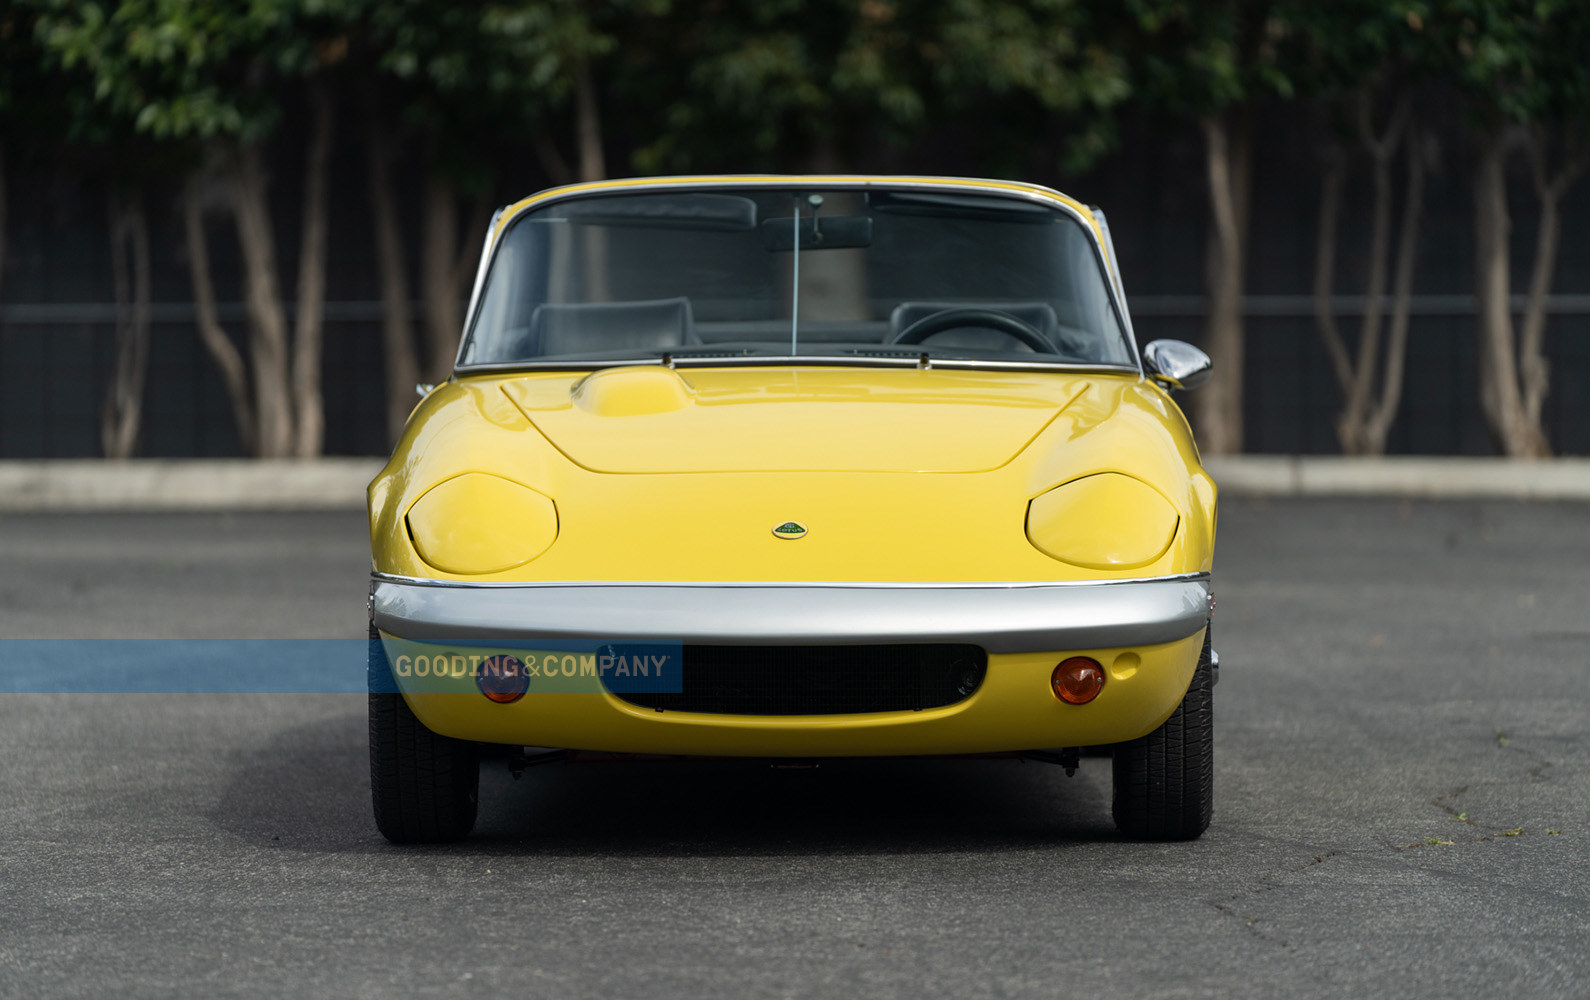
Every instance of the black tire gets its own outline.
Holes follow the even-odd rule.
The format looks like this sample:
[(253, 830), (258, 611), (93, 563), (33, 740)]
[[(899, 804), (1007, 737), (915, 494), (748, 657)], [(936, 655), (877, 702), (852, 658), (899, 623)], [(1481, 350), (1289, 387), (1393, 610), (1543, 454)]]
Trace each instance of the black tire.
[(372, 637), (371, 689), (368, 705), (372, 803), (376, 822), (381, 833), (392, 843), (434, 843), (460, 840), (471, 832), (476, 820), (479, 773), (479, 752), (476, 744), (443, 736), (431, 731), (415, 716), (401, 694), (386, 690), (373, 679), (386, 662), (378, 640)]
[(1211, 641), (1207, 628), (1202, 653), (1188, 692), (1174, 713), (1161, 727), (1144, 737), (1115, 746), (1113, 764), (1113, 817), (1121, 834), (1134, 839), (1165, 841), (1197, 839), (1208, 827), (1212, 813), (1213, 773), (1213, 739)]

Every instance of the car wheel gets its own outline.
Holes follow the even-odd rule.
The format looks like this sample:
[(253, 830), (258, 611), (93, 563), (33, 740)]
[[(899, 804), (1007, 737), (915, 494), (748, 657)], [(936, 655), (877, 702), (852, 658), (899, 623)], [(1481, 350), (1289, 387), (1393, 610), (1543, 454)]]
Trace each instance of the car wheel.
[(372, 631), (371, 656), (371, 690), (368, 703), (372, 802), (377, 825), (381, 833), (392, 843), (428, 843), (454, 841), (465, 837), (473, 828), (476, 819), (480, 755), (476, 744), (439, 735), (429, 729), (416, 717), (401, 694), (380, 688), (375, 682), (377, 655), (385, 669), (385, 655)]
[(1202, 653), (1186, 697), (1167, 721), (1145, 737), (1115, 746), (1113, 758), (1114, 819), (1119, 830), (1130, 838), (1165, 841), (1195, 839), (1205, 831), (1211, 819), (1213, 783), (1213, 742), (1211, 640), (1207, 628)]

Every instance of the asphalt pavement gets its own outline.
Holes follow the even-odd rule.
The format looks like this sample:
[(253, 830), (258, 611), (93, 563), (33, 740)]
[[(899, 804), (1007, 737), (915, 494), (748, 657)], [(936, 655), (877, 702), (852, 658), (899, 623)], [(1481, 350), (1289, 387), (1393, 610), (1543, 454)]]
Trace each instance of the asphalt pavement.
[[(1216, 566), (1217, 783), (1214, 825), (1199, 842), (1163, 845), (1122, 841), (1109, 823), (1109, 762), (1088, 757), (1074, 779), (1055, 766), (1013, 761), (850, 762), (800, 770), (729, 764), (593, 763), (485, 773), (478, 833), (460, 846), (397, 849), (379, 838), (369, 817), (364, 704), (359, 694), (0, 693), (0, 997), (114, 996), (979, 997), (1590, 997), (1590, 504), (1474, 501), (1225, 500)], [(24, 677), (11, 690), (46, 690), (50, 674), (159, 658), (226, 671), (339, 668), (305, 650), (362, 649), (367, 548), (359, 513), (290, 513), (0, 515), (0, 676)]]

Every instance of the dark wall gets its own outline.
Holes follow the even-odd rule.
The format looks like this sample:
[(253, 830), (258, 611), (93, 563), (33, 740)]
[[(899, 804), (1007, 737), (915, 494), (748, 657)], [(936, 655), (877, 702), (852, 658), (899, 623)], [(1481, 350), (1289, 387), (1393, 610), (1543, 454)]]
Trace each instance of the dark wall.
[[(39, 166), (22, 164), (10, 170), (8, 251), (0, 294), (0, 458), (98, 456), (98, 415), (111, 363), (115, 325), (103, 196)], [(1293, 107), (1258, 116), (1249, 284), (1246, 432), (1251, 452), (1333, 453), (1337, 392), (1310, 312), (1322, 125)], [(1037, 167), (1023, 179), (1050, 184), (1107, 210), (1140, 338), (1200, 339), (1205, 200), (1202, 139), (1193, 127), (1140, 119), (1126, 123), (1120, 151), (1081, 177), (1063, 178)], [(1441, 135), (1440, 168), (1429, 180), (1406, 384), (1390, 447), (1394, 453), (1487, 454), (1494, 451), (1478, 411), (1471, 307), (1466, 298), (1472, 275), (1468, 153), (1456, 111), (1436, 106), (1427, 117)], [(324, 375), (328, 454), (384, 453), (378, 290), (363, 179), (363, 155), (347, 135), (336, 157), (328, 292), (337, 317), (327, 321)], [(148, 192), (157, 305), (140, 453), (149, 456), (219, 456), (239, 454), (228, 401), (192, 326), (188, 275), (173, 188)], [(1547, 408), (1548, 434), (1561, 453), (1590, 452), (1590, 182), (1566, 198), (1562, 248), (1555, 287), (1559, 310), (1547, 329), (1553, 376)], [(1349, 298), (1363, 290), (1368, 178), (1360, 163), (1343, 214), (1337, 292)], [(285, 139), (274, 152), (273, 190), (283, 287), (291, 290), (298, 207), (296, 147)], [(209, 230), (223, 312), (235, 338), (243, 334), (238, 260), (227, 217), (216, 215)], [(1514, 193), (1515, 293), (1524, 290), (1535, 233), (1534, 197), (1520, 166)], [(546, 186), (545, 179), (521, 164), (506, 163), (498, 192), (503, 202)], [(963, 172), (963, 164), (928, 152), (904, 165), (913, 172)], [(1053, 163), (1063, 134), (1035, 139), (1034, 163)], [(417, 220), (417, 176), (404, 184)], [(1359, 317), (1344, 311), (1339, 321), (1350, 336)]]

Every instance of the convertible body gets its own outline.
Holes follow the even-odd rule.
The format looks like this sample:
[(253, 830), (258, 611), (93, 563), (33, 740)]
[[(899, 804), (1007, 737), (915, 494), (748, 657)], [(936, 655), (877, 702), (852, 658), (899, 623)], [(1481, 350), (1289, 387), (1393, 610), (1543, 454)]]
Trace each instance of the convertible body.
[[(1161, 341), (1138, 353), (1103, 215), (1043, 187), (932, 178), (717, 177), (607, 182), (548, 191), (500, 211), (491, 228), (454, 377), (427, 392), (370, 492), (372, 777), (378, 824), (394, 841), (451, 839), (472, 826), (480, 744), (650, 754), (801, 758), (1027, 752), (1073, 764), (1077, 747), (1115, 747), (1116, 821), (1132, 836), (1195, 837), (1208, 824), (1211, 569), (1217, 496), (1170, 390), (1195, 385), (1208, 361), (1187, 345)], [(1167, 771), (1165, 748), (1189, 758)]]

